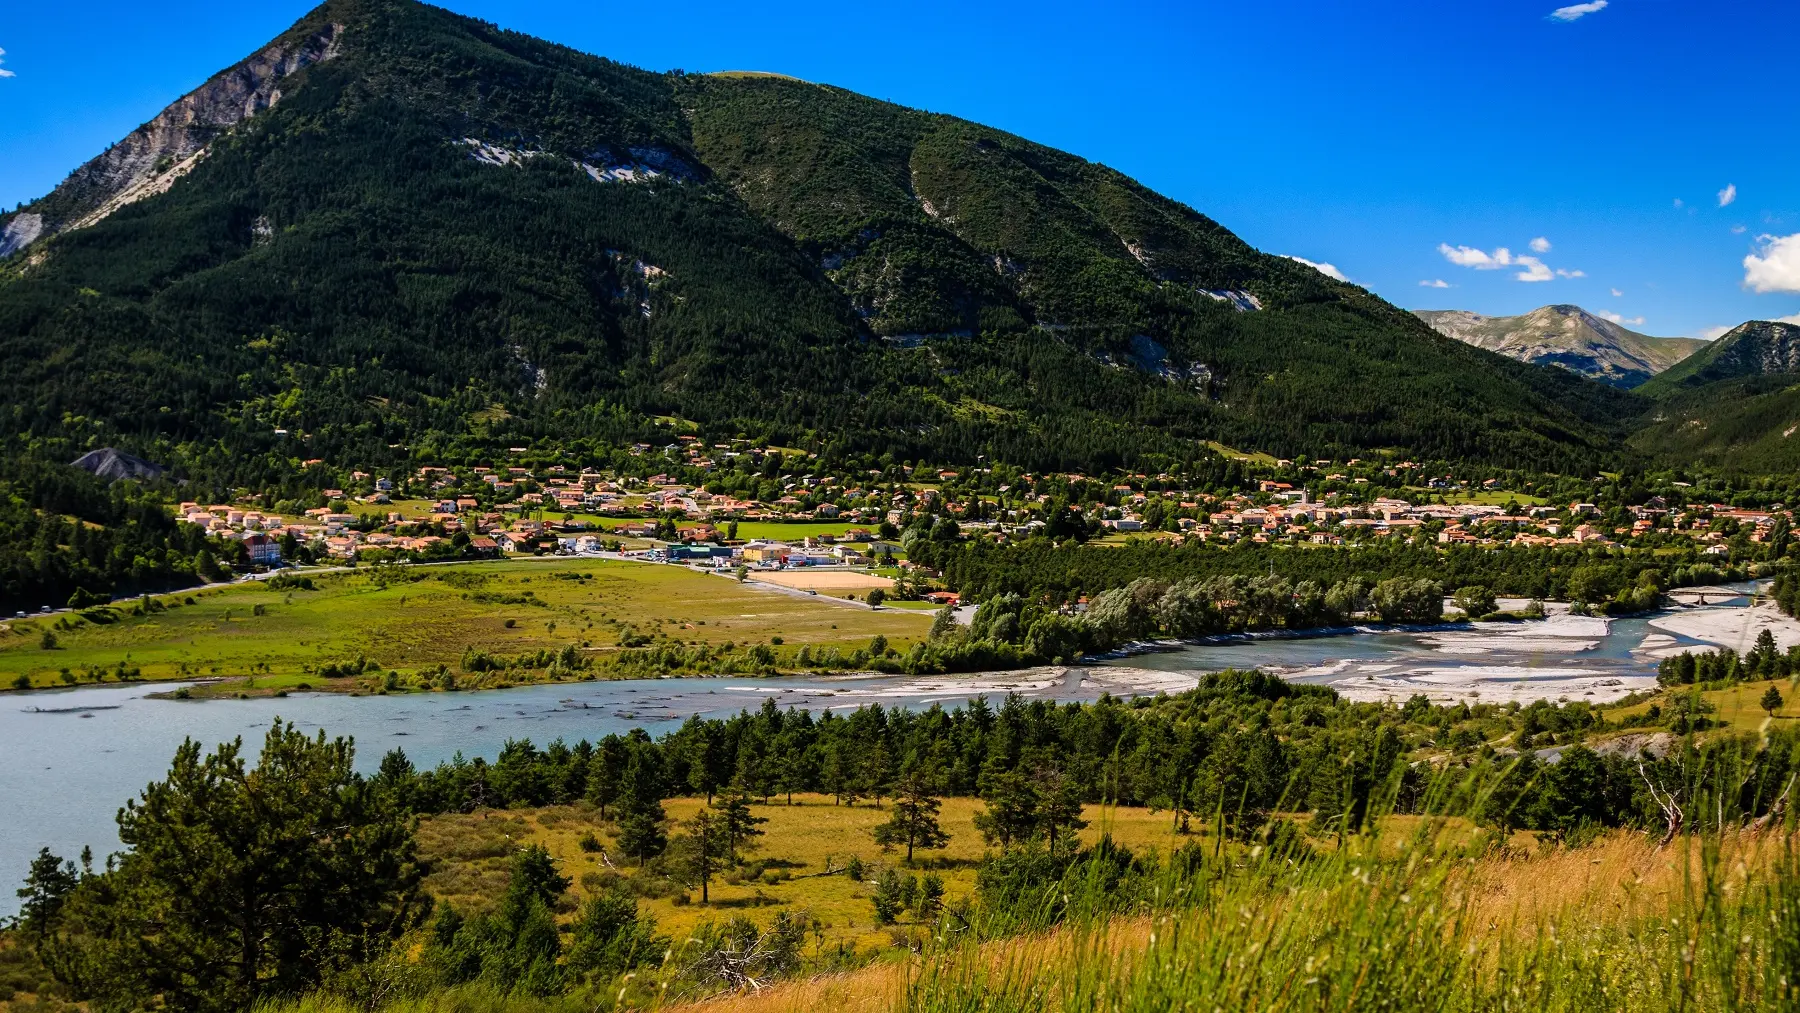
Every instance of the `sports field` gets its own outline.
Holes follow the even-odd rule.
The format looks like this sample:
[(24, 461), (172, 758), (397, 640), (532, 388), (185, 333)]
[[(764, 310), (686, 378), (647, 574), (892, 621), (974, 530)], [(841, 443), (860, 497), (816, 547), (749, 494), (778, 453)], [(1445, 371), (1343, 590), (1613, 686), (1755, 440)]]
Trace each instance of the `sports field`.
[(838, 570), (821, 570), (808, 567), (781, 571), (755, 571), (752, 575), (752, 580), (797, 589), (827, 592), (859, 591), (877, 588), (885, 590), (893, 588), (894, 581), (890, 578), (863, 572)]

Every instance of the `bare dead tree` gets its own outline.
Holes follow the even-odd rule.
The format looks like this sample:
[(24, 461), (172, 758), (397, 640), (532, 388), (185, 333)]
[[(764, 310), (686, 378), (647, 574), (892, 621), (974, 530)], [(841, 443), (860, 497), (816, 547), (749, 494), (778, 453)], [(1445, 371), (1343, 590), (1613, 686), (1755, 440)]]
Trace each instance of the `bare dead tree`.
[(1750, 828), (1752, 832), (1761, 833), (1778, 823), (1784, 815), (1792, 789), (1799, 774), (1791, 774), (1783, 790), (1772, 803), (1768, 812), (1751, 823)]
[(1657, 847), (1666, 846), (1677, 836), (1683, 826), (1685, 815), (1674, 793), (1662, 789), (1650, 776), (1640, 757), (1637, 763), (1637, 769), (1649, 792), (1653, 801), (1663, 813), (1667, 826), (1666, 834)]

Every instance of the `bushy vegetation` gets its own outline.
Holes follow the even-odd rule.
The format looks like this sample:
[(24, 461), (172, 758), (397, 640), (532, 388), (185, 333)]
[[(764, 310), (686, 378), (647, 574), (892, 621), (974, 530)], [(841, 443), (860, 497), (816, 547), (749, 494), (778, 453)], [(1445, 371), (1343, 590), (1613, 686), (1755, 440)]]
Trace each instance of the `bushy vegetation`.
[(1180, 544), (1142, 539), (1101, 552), (1083, 551), (1077, 544), (1034, 539), (1001, 545), (975, 540), (954, 543), (916, 542), (911, 546), (912, 557), (943, 572), (945, 582), (974, 601), (1006, 593), (1061, 604), (1145, 579), (1168, 581), (1219, 579), (1245, 581), (1253, 574), (1266, 575), (1265, 590), (1296, 589), (1306, 583), (1318, 593), (1359, 580), (1366, 586), (1396, 579), (1430, 579), (1449, 591), (1478, 585), (1502, 596), (1547, 600), (1571, 600), (1633, 612), (1649, 607), (1659, 589), (1745, 579), (1745, 570), (1718, 566), (1684, 555), (1621, 554), (1577, 548), (1495, 547), (1446, 547), (1408, 542), (1318, 551), (1242, 542), (1229, 547), (1199, 543)]

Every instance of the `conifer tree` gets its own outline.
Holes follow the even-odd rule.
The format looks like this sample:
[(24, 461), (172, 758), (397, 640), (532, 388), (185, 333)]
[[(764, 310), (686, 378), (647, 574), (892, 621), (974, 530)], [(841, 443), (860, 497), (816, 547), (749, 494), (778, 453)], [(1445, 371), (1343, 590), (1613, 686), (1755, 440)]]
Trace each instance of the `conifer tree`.
[(874, 840), (885, 849), (900, 843), (905, 843), (907, 863), (913, 862), (915, 848), (941, 849), (949, 843), (950, 835), (943, 830), (939, 821), (940, 800), (932, 795), (922, 778), (914, 775), (903, 780), (897, 788), (889, 820), (874, 829)]

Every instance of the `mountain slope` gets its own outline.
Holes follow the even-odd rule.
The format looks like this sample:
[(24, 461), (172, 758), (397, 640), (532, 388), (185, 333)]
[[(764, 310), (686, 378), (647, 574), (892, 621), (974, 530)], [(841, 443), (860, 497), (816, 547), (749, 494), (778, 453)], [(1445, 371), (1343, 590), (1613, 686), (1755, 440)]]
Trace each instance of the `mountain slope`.
[(1461, 310), (1419, 310), (1414, 313), (1441, 334), (1521, 361), (1563, 368), (1625, 390), (1637, 387), (1706, 345), (1699, 339), (1649, 337), (1571, 305), (1550, 305), (1519, 316), (1489, 317)]
[(1800, 374), (1800, 325), (1768, 321), (1749, 321), (1730, 331), (1656, 378), (1655, 382), (1646, 386), (1643, 393), (1655, 396), (1665, 396), (1723, 380), (1783, 374)]
[(718, 437), (743, 434), (844, 453), (1088, 468), (1200, 455), (1200, 440), (1327, 455), (1373, 448), (1559, 468), (1586, 468), (1609, 457), (1635, 400), (1557, 371), (1534, 369), (1446, 339), (1370, 293), (1253, 249), (1215, 222), (1104, 167), (981, 126), (780, 77), (647, 73), (404, 0), (331, 0), (246, 62), (222, 73), (30, 206), (1, 218), (0, 389), (13, 407), (0, 429), (79, 450), (116, 443), (163, 462), (211, 461), (247, 484), (292, 476), (287, 461), (311, 455), (365, 466), (535, 442), (594, 452), (650, 434), (655, 417), (680, 416)]
[(1649, 425), (1631, 439), (1636, 448), (1675, 462), (1709, 464), (1747, 472), (1790, 471), (1800, 467), (1800, 382), (1800, 326), (1755, 320), (1741, 325), (1639, 389), (1658, 401)]

